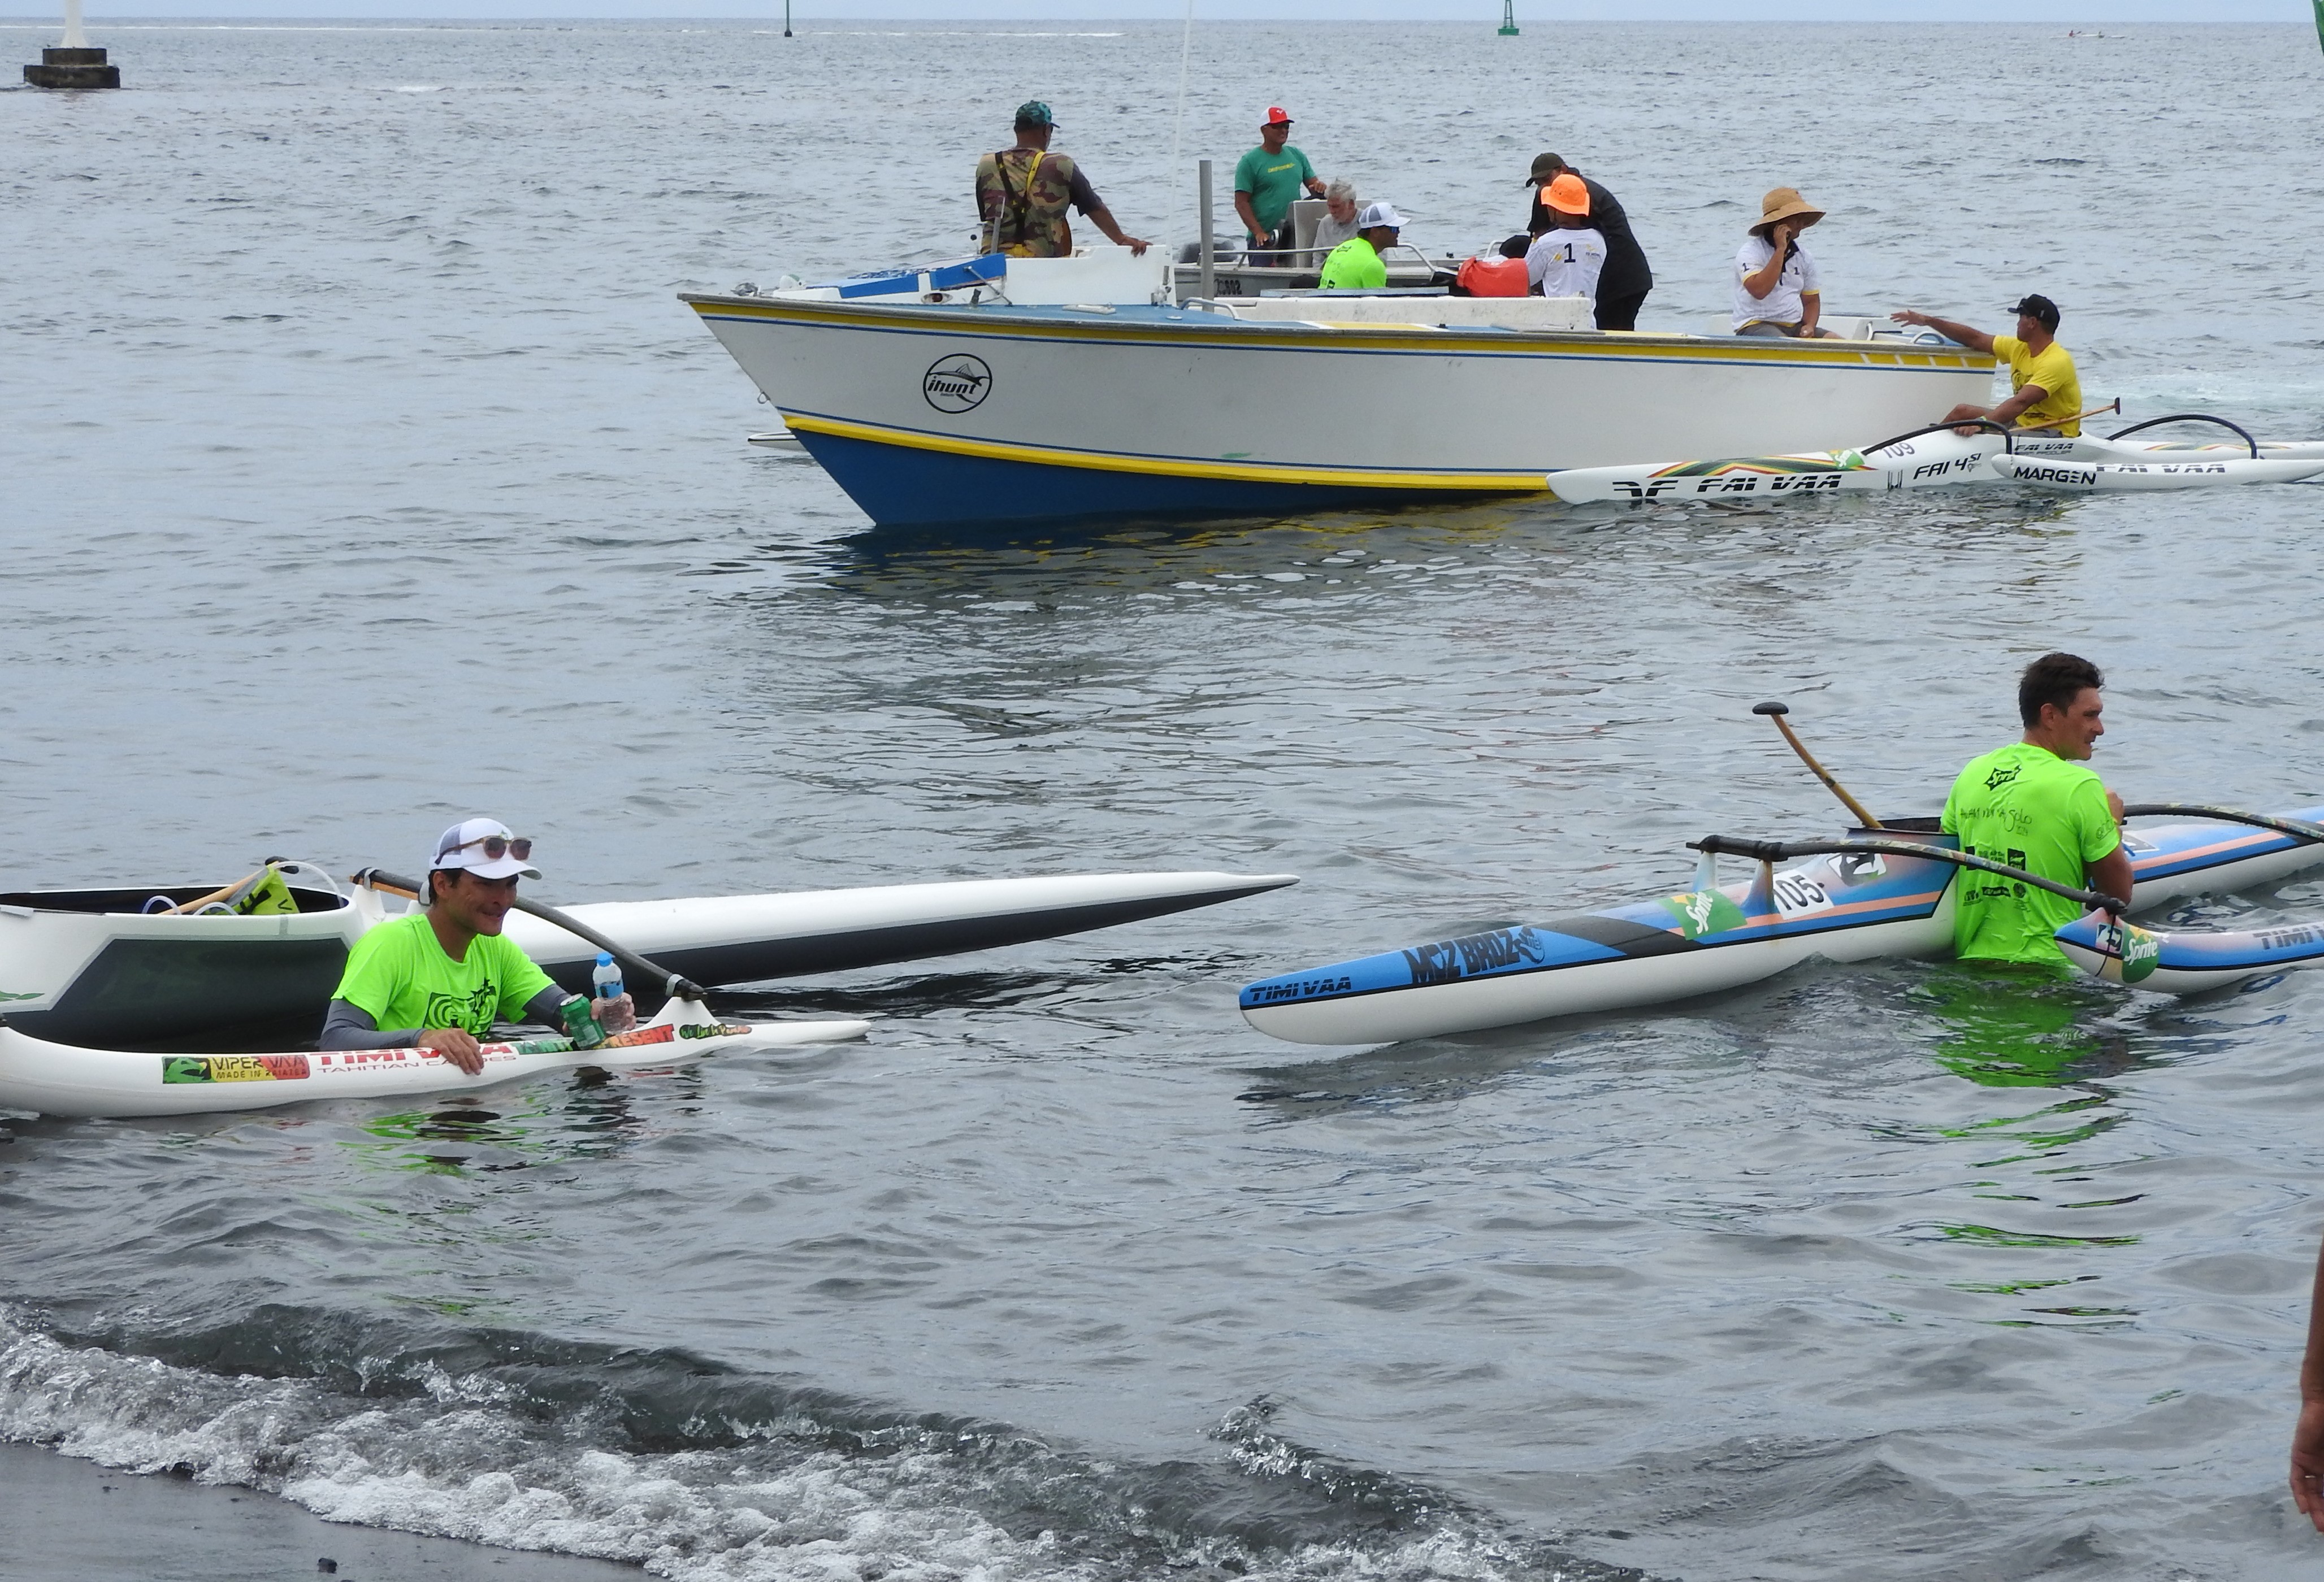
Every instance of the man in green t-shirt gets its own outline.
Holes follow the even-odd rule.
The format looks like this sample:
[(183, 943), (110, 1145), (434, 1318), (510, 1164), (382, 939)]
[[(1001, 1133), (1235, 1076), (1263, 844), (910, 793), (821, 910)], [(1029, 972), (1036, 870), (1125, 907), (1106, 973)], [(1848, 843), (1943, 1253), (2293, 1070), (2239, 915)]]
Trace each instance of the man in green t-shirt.
[[(2054, 651), (2030, 664), (2021, 676), (2018, 703), (2025, 731), (2020, 740), (1975, 759), (1960, 772), (1945, 804), (1941, 828), (1958, 836), (1962, 850), (2048, 878), (2129, 901), (2135, 872), (2121, 841), (2122, 803), (2085, 764), (2102, 733), (2101, 673), (2086, 659)], [(2064, 959), (2052, 937), (2056, 928), (2083, 915), (2078, 903), (1997, 876), (1963, 869), (1958, 876), (1954, 950), (1960, 959), (2063, 966)]]
[(1387, 275), (1381, 255), (1397, 243), (1404, 219), (1389, 204), (1376, 203), (1365, 207), (1357, 217), (1358, 235), (1335, 247), (1325, 260), (1319, 276), (1319, 290), (1378, 290), (1386, 288)]
[(1941, 421), (1984, 418), (2003, 425), (2043, 429), (2069, 438), (2080, 436), (2081, 398), (2078, 371), (2070, 353), (2053, 338), (2061, 319), (2059, 308), (2047, 297), (2033, 293), (2016, 304), (2017, 331), (2015, 336), (1990, 336), (1963, 324), (1909, 309), (1893, 313), (1894, 321), (1932, 328), (1960, 345), (1995, 355), (2009, 365), (2013, 395), (1991, 409), (1963, 402), (1954, 407)]
[(1261, 129), (1262, 145), (1247, 152), (1238, 161), (1235, 177), (1235, 206), (1252, 250), (1284, 250), (1294, 244), (1289, 209), (1303, 188), (1313, 197), (1323, 198), (1326, 189), (1302, 151), (1286, 143), (1292, 120), (1281, 107), (1270, 107)]
[[(519, 877), (540, 878), (528, 860), (531, 844), (491, 818), (472, 818), (441, 835), (423, 885), (422, 911), (375, 925), (355, 943), (328, 1009), (319, 1047), (325, 1051), (415, 1047), (435, 1052), (471, 1076), (484, 1069), (480, 1044), (496, 1020), (530, 1020), (559, 1026), (568, 995), (502, 934)], [(633, 1003), (627, 994), (590, 1006), (601, 1027), (610, 1034), (634, 1026)]]

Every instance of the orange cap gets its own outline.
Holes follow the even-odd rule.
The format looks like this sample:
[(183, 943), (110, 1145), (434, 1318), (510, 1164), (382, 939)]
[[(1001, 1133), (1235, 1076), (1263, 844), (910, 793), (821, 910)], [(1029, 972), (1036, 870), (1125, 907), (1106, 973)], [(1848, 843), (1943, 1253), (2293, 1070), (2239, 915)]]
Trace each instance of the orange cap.
[(1552, 207), (1569, 214), (1586, 216), (1591, 212), (1591, 203), (1587, 189), (1581, 178), (1570, 172), (1558, 175), (1543, 190), (1543, 200)]

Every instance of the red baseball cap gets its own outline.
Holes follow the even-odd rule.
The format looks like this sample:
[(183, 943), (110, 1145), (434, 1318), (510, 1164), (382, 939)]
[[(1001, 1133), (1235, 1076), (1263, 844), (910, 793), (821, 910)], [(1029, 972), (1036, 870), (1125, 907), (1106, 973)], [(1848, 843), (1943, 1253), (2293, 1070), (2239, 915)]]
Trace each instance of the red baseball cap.
[(1292, 119), (1285, 109), (1279, 106), (1269, 106), (1264, 124), (1292, 124)]

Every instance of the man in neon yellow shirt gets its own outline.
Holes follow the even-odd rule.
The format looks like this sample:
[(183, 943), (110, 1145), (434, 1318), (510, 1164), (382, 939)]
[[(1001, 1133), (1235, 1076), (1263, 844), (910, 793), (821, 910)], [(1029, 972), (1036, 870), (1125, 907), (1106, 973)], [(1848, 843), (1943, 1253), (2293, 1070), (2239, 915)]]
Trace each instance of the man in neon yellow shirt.
[[(424, 881), (421, 912), (381, 924), (356, 941), (328, 1011), (319, 1046), (326, 1051), (414, 1047), (434, 1051), (471, 1076), (484, 1069), (480, 1044), (496, 1020), (530, 1020), (560, 1026), (569, 995), (502, 934), (519, 877), (540, 877), (528, 862), (531, 843), (490, 818), (475, 818), (454, 826), (441, 836)], [(619, 1033), (634, 1025), (633, 1005), (627, 994), (590, 1005), (602, 1029)]]
[(1962, 402), (1946, 415), (1945, 422), (1984, 417), (2000, 424), (2046, 429), (2070, 438), (2080, 435), (2078, 418), (2083, 409), (2079, 376), (2071, 354), (2054, 339), (2061, 315), (2053, 301), (2039, 294), (2025, 296), (2016, 307), (2017, 334), (2014, 336), (1989, 336), (1965, 325), (1906, 308), (1891, 315), (1895, 322), (1933, 328), (1950, 340), (2004, 360), (2010, 367), (2013, 395), (1990, 409)]
[[(2020, 740), (1973, 759), (1960, 772), (1945, 805), (1941, 828), (1959, 837), (1961, 850), (2057, 881), (2130, 900), (2135, 873), (2121, 840), (2122, 801), (2085, 765), (2102, 727), (2101, 673), (2089, 660), (2052, 652), (2029, 665), (2021, 676), (2018, 703), (2025, 731)], [(2065, 967), (2052, 937), (2056, 928), (2083, 915), (2078, 903), (1997, 876), (1963, 869), (1958, 876), (1954, 950), (1960, 959)]]
[(1335, 247), (1324, 261), (1317, 283), (1322, 290), (1381, 290), (1387, 286), (1387, 274), (1381, 255), (1396, 244), (1404, 222), (1400, 214), (1386, 203), (1370, 204), (1357, 217), (1358, 235)]

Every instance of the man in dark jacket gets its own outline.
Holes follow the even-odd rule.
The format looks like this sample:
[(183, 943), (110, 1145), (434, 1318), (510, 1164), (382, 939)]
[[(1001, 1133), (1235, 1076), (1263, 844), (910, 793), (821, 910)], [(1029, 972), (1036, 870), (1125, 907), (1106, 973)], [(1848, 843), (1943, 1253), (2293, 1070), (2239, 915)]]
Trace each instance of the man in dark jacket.
[[(1607, 253), (1596, 295), (1595, 323), (1600, 330), (1635, 330), (1637, 313), (1654, 283), (1650, 267), (1618, 200), (1605, 187), (1571, 169), (1555, 152), (1536, 156), (1526, 186), (1542, 189), (1560, 175), (1571, 172), (1582, 179), (1590, 198), (1590, 223), (1604, 238)], [(1536, 238), (1555, 226), (1555, 218), (1542, 204), (1538, 189), (1531, 197), (1526, 230), (1528, 238)]]

